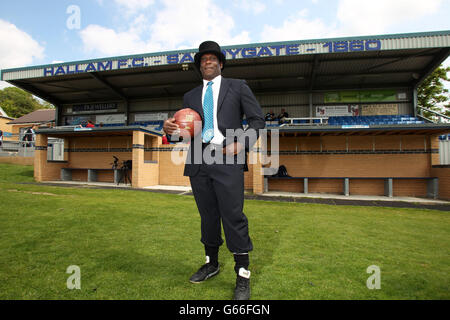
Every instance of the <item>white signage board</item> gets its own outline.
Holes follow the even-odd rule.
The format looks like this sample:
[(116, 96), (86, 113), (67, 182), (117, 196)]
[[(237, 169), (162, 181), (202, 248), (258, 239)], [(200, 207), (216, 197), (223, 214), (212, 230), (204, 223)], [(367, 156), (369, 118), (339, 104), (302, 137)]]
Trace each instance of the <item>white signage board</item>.
[(316, 109), (316, 117), (322, 117), (343, 116), (356, 116), (360, 115), (359, 108), (359, 106), (355, 105), (337, 105), (335, 106), (317, 106)]
[(135, 122), (158, 121), (164, 121), (168, 119), (168, 113), (141, 113), (139, 114), (135, 114)]
[(111, 114), (109, 115), (97, 115), (96, 118), (96, 122), (97, 124), (101, 123), (106, 124), (111, 124), (124, 123), (126, 119), (124, 114)]

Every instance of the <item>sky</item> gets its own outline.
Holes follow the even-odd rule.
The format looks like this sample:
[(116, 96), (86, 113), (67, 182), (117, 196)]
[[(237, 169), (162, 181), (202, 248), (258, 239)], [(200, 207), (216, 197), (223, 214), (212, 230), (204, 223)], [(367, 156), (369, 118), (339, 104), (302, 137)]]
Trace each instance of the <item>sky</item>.
[[(273, 0), (269, 1), (257, 0), (100, 0), (2, 0), (0, 4), (0, 69), (74, 61), (124, 55), (197, 48), (203, 40), (213, 40), (222, 45), (233, 45), (277, 41), (317, 39), (325, 38), (450, 30), (450, 0)], [(8, 83), (0, 82), (1, 89)], [(450, 65), (448, 58), (445, 65)]]

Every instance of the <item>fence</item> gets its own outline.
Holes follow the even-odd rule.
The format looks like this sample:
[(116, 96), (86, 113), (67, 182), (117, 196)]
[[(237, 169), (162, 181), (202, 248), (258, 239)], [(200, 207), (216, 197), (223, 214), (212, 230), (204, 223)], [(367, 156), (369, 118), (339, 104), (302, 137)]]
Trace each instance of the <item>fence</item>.
[(17, 141), (3, 141), (2, 146), (0, 149), (1, 154), (3, 155), (7, 155), (9, 156), (14, 155), (22, 157), (33, 157), (35, 148), (34, 147), (34, 141), (29, 142)]
[[(35, 145), (35, 141), (31, 141), (27, 142), (23, 141), (16, 141), (8, 140), (3, 142), (0, 148), (0, 156), (9, 156), (30, 157), (34, 157)], [(64, 139), (50, 138), (48, 139), (47, 156), (47, 160), (57, 160), (61, 161), (64, 160)]]

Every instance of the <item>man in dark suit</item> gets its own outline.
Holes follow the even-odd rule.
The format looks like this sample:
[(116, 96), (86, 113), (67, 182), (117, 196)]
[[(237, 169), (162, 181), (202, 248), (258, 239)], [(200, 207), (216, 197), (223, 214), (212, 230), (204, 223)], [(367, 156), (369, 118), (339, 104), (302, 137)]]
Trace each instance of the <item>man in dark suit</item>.
[[(235, 268), (237, 275), (234, 299), (250, 299), (250, 288), (249, 253), (253, 248), (248, 229), (248, 220), (243, 212), (244, 198), (244, 174), (246, 154), (257, 140), (259, 130), (265, 127), (264, 117), (260, 106), (249, 87), (244, 80), (222, 78), (221, 73), (226, 61), (225, 57), (218, 44), (212, 41), (205, 41), (199, 47), (199, 51), (194, 58), (196, 67), (200, 70), (203, 78), (203, 84), (186, 93), (183, 99), (183, 108), (191, 108), (198, 112), (202, 119), (202, 132), (191, 141), (185, 165), (184, 175), (189, 176), (193, 193), (201, 218), (201, 241), (205, 247), (206, 263), (189, 279), (193, 283), (200, 283), (219, 273), (218, 252), (223, 242), (221, 234), (221, 222), (223, 225), (227, 247), (234, 254)], [(170, 136), (176, 133), (179, 128), (172, 117), (164, 122), (164, 131)], [(243, 130), (242, 122), (244, 114), (248, 124), (247, 130)]]

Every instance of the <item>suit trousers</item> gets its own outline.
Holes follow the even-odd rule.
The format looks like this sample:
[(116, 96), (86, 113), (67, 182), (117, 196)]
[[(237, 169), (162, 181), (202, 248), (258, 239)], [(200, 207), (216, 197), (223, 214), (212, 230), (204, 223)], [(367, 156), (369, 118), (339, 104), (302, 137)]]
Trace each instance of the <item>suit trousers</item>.
[(205, 246), (212, 247), (219, 247), (224, 243), (221, 234), (221, 222), (223, 226), (227, 247), (233, 253), (247, 253), (253, 249), (252, 243), (249, 235), (247, 218), (243, 212), (244, 198), (244, 164), (201, 164), (199, 172), (194, 176), (190, 177), (191, 186), (201, 218), (201, 241)]

